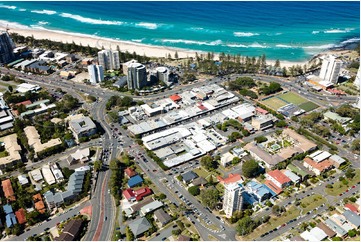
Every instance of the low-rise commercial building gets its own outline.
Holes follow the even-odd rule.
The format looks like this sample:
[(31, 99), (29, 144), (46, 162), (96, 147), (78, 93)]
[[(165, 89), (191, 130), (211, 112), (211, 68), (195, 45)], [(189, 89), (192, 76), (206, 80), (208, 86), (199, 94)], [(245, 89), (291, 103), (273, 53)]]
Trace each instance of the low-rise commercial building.
[(252, 118), (252, 122), (251, 123), (253, 127), (257, 130), (264, 130), (273, 127), (274, 121), (274, 119), (272, 115), (263, 115), (259, 116)]
[(97, 130), (95, 123), (88, 117), (83, 116), (76, 119), (71, 119), (73, 120), (69, 121), (69, 128), (72, 132), (77, 142), (79, 142), (79, 139), (83, 137), (89, 137), (95, 134), (96, 134)]

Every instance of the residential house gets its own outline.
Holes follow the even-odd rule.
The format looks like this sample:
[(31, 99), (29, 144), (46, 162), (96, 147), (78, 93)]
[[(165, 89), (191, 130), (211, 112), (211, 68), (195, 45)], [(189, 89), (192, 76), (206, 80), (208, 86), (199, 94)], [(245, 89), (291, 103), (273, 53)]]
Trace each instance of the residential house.
[(279, 170), (273, 170), (266, 173), (266, 179), (270, 180), (272, 182), (280, 188), (282, 188), (281, 189), (290, 185), (292, 181), (291, 180), (290, 178), (289, 178), (283, 173)]
[(143, 217), (148, 213), (153, 211), (163, 206), (163, 203), (157, 200), (154, 200), (154, 201), (144, 206), (140, 209), (140, 216)]
[(345, 211), (344, 211), (342, 215), (345, 217), (345, 218), (356, 230), (360, 228), (360, 216), (357, 214), (351, 211), (347, 210)]
[(19, 223), (19, 224), (23, 224), (26, 223), (27, 219), (26, 221), (26, 216), (25, 209), (21, 208), (19, 210), (15, 212), (15, 215)]
[(135, 195), (132, 189), (130, 188), (126, 188), (128, 189), (123, 190), (122, 195), (123, 193), (124, 198), (128, 200), (130, 202), (134, 202), (136, 200)]
[(2, 181), (2, 187), (5, 198), (9, 201), (16, 201), (16, 199), (13, 189), (10, 179), (7, 179)]
[(189, 184), (190, 183), (195, 179), (199, 176), (198, 175), (192, 171), (189, 171), (181, 175), (182, 177), (182, 179), (185, 184)]
[(138, 185), (141, 185), (143, 183), (143, 179), (138, 175), (131, 177), (128, 181), (128, 185), (130, 188), (134, 187)]
[(338, 235), (336, 236), (343, 237), (347, 236), (347, 231), (345, 230), (340, 226), (332, 220), (331, 219), (327, 219), (325, 222), (325, 226), (326, 225), (331, 229)]
[(331, 238), (335, 236), (336, 236), (336, 232), (335, 232), (331, 229), (325, 224), (323, 222), (319, 222), (321, 223), (318, 223), (317, 227), (321, 229), (321, 231), (322, 229), (324, 233), (326, 233), (329, 238)]
[(40, 213), (42, 213), (42, 214), (46, 212), (46, 209), (42, 198), (40, 193), (37, 193), (37, 194), (33, 196), (34, 205), (36, 210)]
[(152, 227), (148, 220), (144, 217), (142, 217), (128, 224), (129, 227), (133, 234), (136, 238), (143, 234), (147, 231)]
[(168, 222), (172, 220), (172, 217), (166, 213), (163, 209), (157, 209), (154, 213), (155, 220), (159, 222), (162, 226), (162, 227), (166, 225)]
[(129, 167), (124, 170), (124, 171), (127, 178), (130, 178), (136, 175), (137, 175), (137, 171), (136, 173), (132, 168)]
[(14, 225), (17, 224), (16, 216), (14, 215), (13, 210), (11, 206), (12, 205), (7, 204), (3, 206), (4, 213), (7, 215), (5, 217), (6, 221), (6, 225), (9, 229), (10, 228)]
[(208, 182), (205, 178), (201, 177), (197, 177), (199, 178), (194, 179), (191, 184), (193, 185), (191, 186), (203, 186), (207, 184)]
[(80, 149), (79, 149), (74, 153), (69, 156), (68, 156), (67, 160), (69, 164), (70, 165), (74, 164), (78, 162), (81, 162), (79, 163), (83, 164), (89, 160), (90, 153), (90, 149), (87, 147), (88, 148)]
[(282, 173), (289, 178), (292, 182), (292, 183), (296, 184), (300, 182), (301, 180), (301, 178), (291, 171), (289, 170), (281, 170)]
[(344, 209), (347, 210), (351, 211), (358, 215), (360, 215), (358, 208), (354, 205), (349, 203), (344, 205)]
[(321, 229), (319, 227), (315, 227), (308, 231), (307, 230), (300, 234), (301, 237), (307, 241), (321, 241), (327, 238), (327, 234)]
[(142, 200), (143, 198), (147, 196), (152, 194), (152, 190), (151, 189), (147, 187), (142, 187), (144, 188), (141, 188), (137, 190), (133, 191), (136, 199), (138, 201)]
[(222, 154), (220, 162), (222, 166), (226, 167), (227, 166), (231, 164), (234, 157), (236, 157), (236, 156), (229, 152)]
[(78, 241), (80, 240), (79, 236), (81, 232), (83, 221), (80, 219), (73, 219), (75, 220), (71, 220), (65, 225), (63, 230), (59, 237), (57, 237), (53, 240), (58, 241)]
[(18, 178), (19, 183), (23, 186), (28, 184), (29, 182), (29, 181), (26, 175), (22, 174), (24, 175), (19, 175)]
[(239, 183), (243, 183), (244, 181), (240, 174), (235, 174), (231, 173), (227, 176), (229, 177), (223, 178), (219, 176), (217, 176), (217, 178), (220, 183), (220, 184), (224, 184), (237, 183), (235, 182)]
[(182, 234), (178, 236), (177, 241), (191, 241), (191, 238), (185, 235), (182, 235)]
[(303, 164), (306, 168), (313, 172), (317, 175), (319, 175), (323, 172), (330, 170), (333, 166), (333, 162), (332, 162), (328, 159), (326, 159), (320, 162), (317, 162), (310, 158), (310, 157), (306, 157), (302, 160), (304, 161)]

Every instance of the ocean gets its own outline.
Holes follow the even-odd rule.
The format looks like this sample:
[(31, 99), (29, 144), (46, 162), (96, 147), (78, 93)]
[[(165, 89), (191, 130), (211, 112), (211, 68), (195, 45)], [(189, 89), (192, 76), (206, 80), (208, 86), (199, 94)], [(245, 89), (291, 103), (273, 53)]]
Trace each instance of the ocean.
[(9, 23), (8, 27), (23, 27), (56, 31), (63, 31), (78, 34), (83, 34), (119, 40), (141, 44), (181, 48), (189, 50), (231, 54), (239, 54), (243, 56), (258, 56), (265, 54), (268, 59), (278, 59), (290, 61), (304, 61), (323, 50), (352, 42), (360, 42), (360, 5), (359, 1), (351, 2), (222, 2), (76, 2), (42, 2), (0, 2), (0, 24)]

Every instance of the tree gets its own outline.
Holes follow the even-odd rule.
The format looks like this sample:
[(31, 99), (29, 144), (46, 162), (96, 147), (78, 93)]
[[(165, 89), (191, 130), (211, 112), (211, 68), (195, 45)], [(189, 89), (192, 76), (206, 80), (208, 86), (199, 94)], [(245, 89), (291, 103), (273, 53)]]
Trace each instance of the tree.
[(217, 169), (218, 165), (218, 164), (211, 156), (207, 155), (207, 156), (202, 157), (201, 161), (201, 165), (206, 168), (206, 169), (212, 171), (210, 170), (214, 170)]
[(116, 123), (119, 121), (119, 116), (117, 112), (116, 111), (112, 111), (108, 113), (109, 119), (110, 117), (111, 122)]
[(228, 136), (228, 140), (231, 142), (235, 142), (236, 140), (241, 138), (243, 136), (238, 132), (232, 132), (231, 135)]
[(176, 51), (174, 55), (174, 57), (177, 61), (178, 57), (178, 52)]
[(239, 235), (243, 236), (248, 234), (250, 233), (258, 226), (256, 222), (252, 220), (249, 216), (244, 216), (246, 217), (241, 218), (238, 222), (236, 229)]
[(162, 193), (158, 196), (160, 200), (162, 200), (166, 199), (167, 196), (163, 193)]
[(275, 126), (280, 128), (285, 127), (287, 126), (287, 122), (283, 120), (278, 120), (275, 124)]
[(130, 229), (128, 225), (125, 230), (126, 238), (127, 241), (134, 241), (135, 238), (134, 235)]
[(348, 235), (351, 237), (355, 237), (357, 234), (356, 230), (354, 229), (348, 231)]
[(245, 162), (244, 163), (242, 167), (242, 171), (244, 176), (248, 178), (254, 177), (258, 172), (260, 168), (258, 164), (255, 160), (249, 160)]
[(258, 143), (266, 142), (268, 139), (264, 136), (259, 136), (253, 139)]
[(209, 188), (207, 189), (203, 189), (200, 193), (200, 197), (203, 205), (209, 207), (210, 209), (214, 209), (216, 205), (219, 200), (219, 192), (217, 189), (213, 188)]
[(200, 194), (200, 190), (198, 186), (193, 186), (189, 188), (188, 187), (188, 191), (191, 195), (196, 196)]
[(172, 230), (172, 235), (173, 235), (177, 236), (181, 234), (182, 231), (179, 229), (175, 230)]
[(355, 170), (352, 168), (348, 168), (345, 173), (345, 175), (348, 179), (352, 179), (356, 174), (355, 175)]
[(281, 206), (281, 207), (277, 205), (274, 205), (272, 208), (272, 213), (277, 216), (280, 216), (284, 211), (285, 213), (285, 208)]
[(360, 139), (358, 139), (360, 138), (356, 139), (352, 142), (351, 147), (351, 149), (354, 151), (359, 151), (360, 149)]
[(102, 167), (102, 162), (99, 160), (98, 160), (94, 162), (94, 169), (95, 171), (99, 171)]
[(13, 87), (9, 85), (8, 88), (9, 92), (13, 92)]

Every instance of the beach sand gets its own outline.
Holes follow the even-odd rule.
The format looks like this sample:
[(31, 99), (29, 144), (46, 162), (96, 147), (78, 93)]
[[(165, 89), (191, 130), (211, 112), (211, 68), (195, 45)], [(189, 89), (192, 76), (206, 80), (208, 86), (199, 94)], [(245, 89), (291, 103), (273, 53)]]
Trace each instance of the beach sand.
[[(168, 57), (169, 53), (173, 58), (176, 52), (178, 52), (178, 57), (181, 58), (195, 57), (195, 51), (189, 50), (158, 46), (153, 46), (135, 43), (104, 38), (97, 38), (93, 36), (87, 35), (74, 34), (58, 31), (52, 31), (36, 29), (31, 29), (11, 28), (8, 33), (17, 33), (24, 36), (32, 36), (36, 39), (48, 39), (52, 41), (56, 41), (66, 43), (72, 43), (72, 42), (86, 46), (96, 47), (100, 49), (103, 47), (106, 49), (110, 48), (115, 50), (119, 46), (120, 51), (127, 51), (131, 53), (135, 52), (139, 55), (144, 55), (150, 57)], [(302, 66), (309, 61), (300, 62), (296, 62), (284, 61), (280, 60), (281, 66), (287, 68), (293, 65), (300, 65)], [(267, 64), (274, 64), (276, 60), (267, 60)], [(206, 52), (197, 51), (198, 54), (204, 53)], [(219, 55), (215, 55), (215, 59), (217, 59)]]

